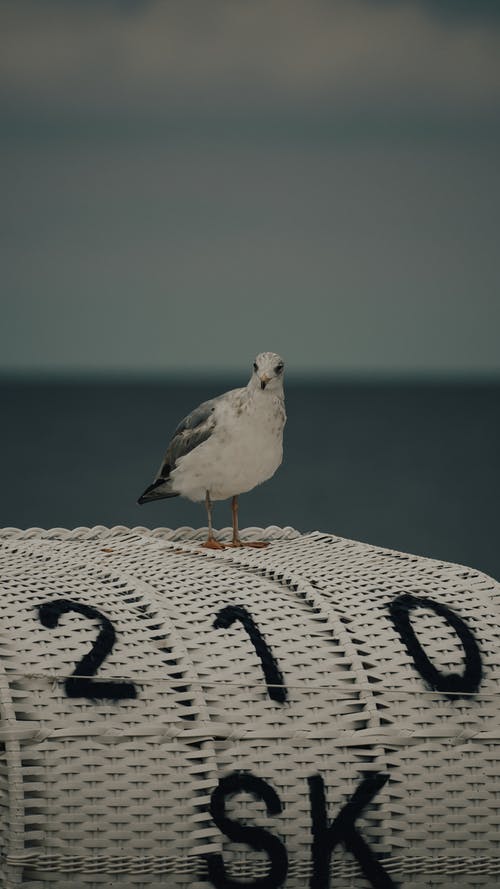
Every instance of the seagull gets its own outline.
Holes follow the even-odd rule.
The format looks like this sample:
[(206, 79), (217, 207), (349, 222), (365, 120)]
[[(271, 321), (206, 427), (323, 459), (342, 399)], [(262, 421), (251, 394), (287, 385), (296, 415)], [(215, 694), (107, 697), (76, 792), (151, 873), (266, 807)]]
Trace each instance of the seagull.
[(277, 353), (263, 351), (255, 359), (247, 387), (235, 389), (202, 403), (181, 421), (173, 435), (155, 480), (146, 489), (137, 502), (142, 504), (159, 499), (182, 496), (196, 502), (205, 501), (208, 520), (208, 538), (201, 546), (211, 549), (223, 549), (225, 545), (219, 542), (213, 533), (212, 518), (212, 501), (232, 498), (232, 547), (265, 547), (267, 542), (244, 542), (240, 539), (238, 525), (238, 495), (249, 491), (273, 476), (282, 461), (283, 430), (286, 420), (283, 385), (284, 361)]

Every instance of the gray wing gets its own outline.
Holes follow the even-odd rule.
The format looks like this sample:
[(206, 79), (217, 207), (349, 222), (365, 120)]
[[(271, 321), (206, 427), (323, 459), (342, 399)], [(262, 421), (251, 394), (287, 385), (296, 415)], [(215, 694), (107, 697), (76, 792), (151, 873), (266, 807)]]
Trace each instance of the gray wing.
[(182, 420), (176, 429), (168, 448), (158, 475), (159, 478), (167, 478), (175, 467), (176, 460), (189, 453), (209, 438), (215, 429), (216, 423), (214, 415), (217, 398), (202, 403)]

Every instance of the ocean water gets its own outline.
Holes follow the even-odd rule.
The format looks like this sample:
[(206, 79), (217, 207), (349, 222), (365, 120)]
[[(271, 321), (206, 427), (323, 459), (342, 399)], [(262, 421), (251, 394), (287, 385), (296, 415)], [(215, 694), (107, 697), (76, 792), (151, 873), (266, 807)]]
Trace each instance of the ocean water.
[[(466, 564), (500, 578), (500, 384), (383, 383), (326, 383), (288, 384), (284, 463), (274, 478), (240, 499), (240, 525), (291, 525), (303, 531), (317, 529), (383, 546)], [(4, 382), (0, 387), (3, 420), (0, 450), (0, 521), (2, 526), (72, 527), (90, 525), (200, 526), (206, 524), (204, 506), (176, 498), (138, 507), (136, 499), (153, 477), (169, 438), (179, 419), (203, 400), (229, 388), (235, 381), (211, 382), (58, 382)], [(230, 503), (220, 503), (214, 508), (217, 528), (230, 524)]]

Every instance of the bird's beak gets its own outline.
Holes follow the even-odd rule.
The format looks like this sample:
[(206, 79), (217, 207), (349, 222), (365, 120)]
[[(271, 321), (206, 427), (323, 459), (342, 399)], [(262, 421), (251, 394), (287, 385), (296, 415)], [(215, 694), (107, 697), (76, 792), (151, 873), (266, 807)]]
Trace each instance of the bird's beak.
[(260, 377), (261, 385), (261, 389), (264, 390), (266, 386), (266, 384), (270, 381), (271, 377), (264, 373)]

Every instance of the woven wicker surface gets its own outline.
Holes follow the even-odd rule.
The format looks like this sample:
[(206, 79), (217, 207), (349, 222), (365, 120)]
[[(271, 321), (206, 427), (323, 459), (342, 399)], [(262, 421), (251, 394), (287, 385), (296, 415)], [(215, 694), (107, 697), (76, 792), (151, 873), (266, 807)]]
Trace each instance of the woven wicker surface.
[[(291, 529), (247, 529), (243, 537), (270, 539), (268, 549), (209, 551), (199, 548), (205, 529), (94, 528), (0, 531), (2, 602), (0, 633), (0, 886), (52, 887), (210, 887), (205, 856), (221, 852), (228, 875), (239, 881), (268, 873), (268, 855), (227, 839), (214, 823), (208, 804), (221, 777), (236, 771), (257, 775), (277, 791), (283, 811), (268, 816), (263, 800), (242, 792), (227, 799), (227, 815), (238, 822), (263, 826), (286, 845), (289, 865), (285, 887), (307, 888), (312, 871), (310, 775), (322, 775), (330, 824), (367, 775), (384, 774), (388, 779), (356, 819), (356, 827), (396, 885), (410, 889), (433, 886), (480, 887), (500, 884), (500, 724), (499, 585), (472, 569), (390, 551), (316, 532), (304, 536)], [(476, 693), (448, 694), (430, 688), (390, 618), (389, 603), (404, 594), (447, 606), (467, 624), (480, 649), (483, 675)], [(68, 696), (65, 681), (96, 642), (100, 621), (70, 609), (52, 629), (40, 620), (40, 606), (62, 601), (94, 608), (112, 624), (116, 638), (95, 679), (133, 682), (137, 697), (117, 701)], [(428, 607), (414, 610), (411, 624), (429, 660), (443, 673), (464, 673), (465, 648), (451, 625)], [(271, 652), (286, 687), (286, 701), (276, 699), (251, 635), (239, 619), (227, 627), (213, 626), (218, 614), (230, 605), (249, 615)], [(331, 886), (370, 887), (353, 855), (340, 843), (331, 857)]]

